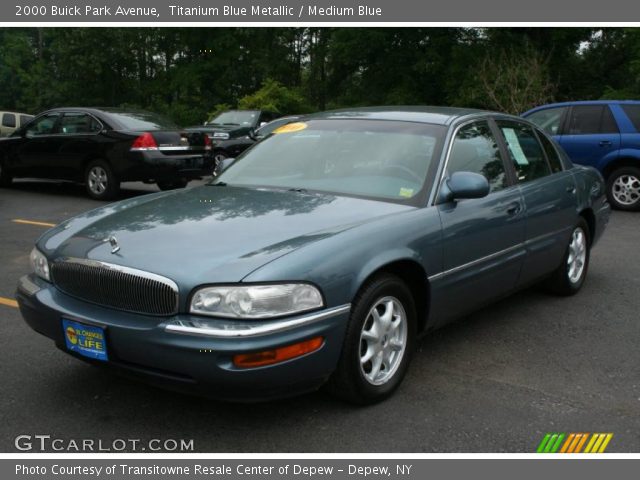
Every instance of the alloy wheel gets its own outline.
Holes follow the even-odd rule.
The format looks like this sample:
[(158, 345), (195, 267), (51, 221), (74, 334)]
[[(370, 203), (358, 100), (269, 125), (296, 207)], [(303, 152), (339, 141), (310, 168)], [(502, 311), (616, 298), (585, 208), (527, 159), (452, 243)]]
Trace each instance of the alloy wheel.
[(94, 194), (99, 195), (103, 194), (107, 188), (108, 184), (108, 178), (107, 173), (103, 167), (99, 166), (95, 166), (90, 169), (88, 176), (88, 184), (89, 188)]
[(575, 284), (579, 282), (582, 276), (585, 267), (587, 251), (586, 236), (582, 228), (578, 227), (572, 233), (571, 241), (569, 247), (569, 254), (567, 258), (568, 276), (570, 281)]
[(640, 199), (640, 179), (633, 175), (627, 174), (623, 174), (616, 178), (613, 184), (612, 190), (612, 194), (616, 201), (622, 205), (628, 206), (637, 203)]

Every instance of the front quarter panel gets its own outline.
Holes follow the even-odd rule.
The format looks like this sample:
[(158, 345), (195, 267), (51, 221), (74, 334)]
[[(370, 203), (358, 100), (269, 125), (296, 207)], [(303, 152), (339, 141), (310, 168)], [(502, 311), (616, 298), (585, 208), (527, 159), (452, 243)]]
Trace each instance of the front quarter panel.
[(242, 280), (246, 282), (262, 282), (298, 280), (311, 282), (321, 288), (328, 308), (352, 302), (357, 292), (372, 274), (390, 263), (403, 260), (409, 260), (418, 263), (425, 271), (425, 276), (439, 273), (442, 269), (441, 232), (439, 217), (436, 208), (417, 208), (392, 216), (387, 216), (342, 232), (294, 251), (256, 270)]

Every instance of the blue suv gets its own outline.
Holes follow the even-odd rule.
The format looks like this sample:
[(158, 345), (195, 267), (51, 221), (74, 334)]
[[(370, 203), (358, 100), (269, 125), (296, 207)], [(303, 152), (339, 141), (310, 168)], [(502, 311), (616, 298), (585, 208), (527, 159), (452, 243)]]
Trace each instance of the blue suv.
[(580, 101), (544, 105), (525, 112), (523, 116), (551, 134), (564, 149), (574, 163), (592, 166), (599, 170), (607, 181), (607, 195), (612, 207), (622, 210), (640, 210), (640, 101)]

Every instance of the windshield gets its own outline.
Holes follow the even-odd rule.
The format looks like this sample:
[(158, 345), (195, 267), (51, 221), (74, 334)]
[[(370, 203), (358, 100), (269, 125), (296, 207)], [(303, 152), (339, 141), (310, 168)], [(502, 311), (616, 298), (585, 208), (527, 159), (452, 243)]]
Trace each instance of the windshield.
[(108, 111), (108, 114), (118, 122), (123, 125), (125, 129), (136, 131), (171, 130), (179, 129), (174, 123), (162, 116), (151, 112), (120, 112)]
[(259, 111), (227, 111), (216, 116), (207, 123), (209, 125), (238, 125), (251, 126), (255, 125), (259, 115)]
[(220, 176), (215, 183), (239, 186), (269, 187), (308, 190), (396, 200), (408, 200), (416, 196), (423, 189), (430, 165), (438, 155), (446, 129), (442, 126), (396, 121), (356, 120), (313, 120), (306, 122), (291, 123), (275, 130), (273, 134), (257, 144)]

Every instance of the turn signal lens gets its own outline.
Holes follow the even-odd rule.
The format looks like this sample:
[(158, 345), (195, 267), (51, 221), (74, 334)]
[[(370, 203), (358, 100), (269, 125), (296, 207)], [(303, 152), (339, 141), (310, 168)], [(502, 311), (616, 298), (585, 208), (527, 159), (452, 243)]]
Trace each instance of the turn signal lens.
[(288, 346), (266, 351), (235, 355), (233, 358), (233, 362), (236, 367), (243, 368), (250, 368), (275, 364), (310, 353), (317, 350), (323, 345), (324, 341), (323, 337), (315, 337), (315, 338)]
[(158, 146), (155, 139), (151, 133), (147, 132), (136, 138), (131, 147), (131, 151), (139, 151), (154, 150), (158, 150)]
[(204, 149), (208, 151), (212, 149), (212, 142), (209, 136), (205, 134), (204, 137)]

